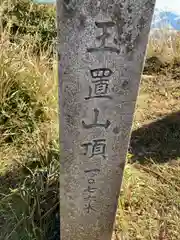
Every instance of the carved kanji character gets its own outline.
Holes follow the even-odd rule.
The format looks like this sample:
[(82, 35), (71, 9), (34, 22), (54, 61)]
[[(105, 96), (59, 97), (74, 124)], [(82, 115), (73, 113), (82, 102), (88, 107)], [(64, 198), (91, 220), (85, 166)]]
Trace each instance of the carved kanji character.
[(91, 142), (85, 143), (80, 146), (85, 147), (85, 151), (84, 155), (88, 155), (91, 159), (94, 156), (100, 155), (101, 156), (105, 159), (106, 147), (106, 140), (104, 139), (96, 139)]
[(82, 124), (85, 129), (87, 129), (95, 127), (104, 127), (106, 129), (110, 126), (111, 122), (108, 120), (104, 123), (98, 123), (99, 110), (95, 108), (94, 111), (94, 116), (95, 114), (94, 119), (94, 120), (92, 124), (87, 124), (83, 121), (82, 120)]
[(95, 22), (95, 24), (97, 28), (101, 28), (102, 29), (102, 33), (101, 35), (96, 37), (96, 38), (100, 43), (100, 45), (96, 47), (92, 47), (87, 49), (88, 52), (93, 53), (91, 52), (103, 51), (107, 51), (114, 52), (118, 54), (120, 53), (120, 50), (116, 47), (111, 46), (107, 45), (106, 40), (111, 37), (111, 35), (108, 31), (108, 27), (109, 28), (115, 27), (115, 23), (111, 21), (106, 21), (108, 22)]
[(112, 74), (112, 71), (110, 69), (106, 68), (98, 68), (100, 69), (96, 69), (90, 70), (91, 76), (93, 79), (92, 81), (93, 85), (91, 86), (89, 86), (89, 93), (88, 97), (85, 97), (85, 100), (88, 100), (92, 98), (105, 98), (112, 99), (112, 98), (108, 93), (109, 85), (109, 81), (108, 76), (109, 78)]
[(88, 213), (92, 212), (90, 211), (96, 212), (96, 209), (91, 205), (92, 203), (91, 199), (88, 203), (89, 204), (86, 204), (85, 209), (87, 212)]

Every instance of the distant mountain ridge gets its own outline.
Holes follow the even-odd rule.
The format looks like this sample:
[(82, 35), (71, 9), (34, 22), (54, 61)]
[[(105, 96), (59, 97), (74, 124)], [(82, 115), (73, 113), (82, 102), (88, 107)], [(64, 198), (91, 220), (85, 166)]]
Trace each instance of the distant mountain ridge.
[(155, 10), (152, 23), (152, 28), (160, 29), (163, 28), (168, 28), (173, 30), (180, 31), (180, 14), (170, 11), (155, 9)]

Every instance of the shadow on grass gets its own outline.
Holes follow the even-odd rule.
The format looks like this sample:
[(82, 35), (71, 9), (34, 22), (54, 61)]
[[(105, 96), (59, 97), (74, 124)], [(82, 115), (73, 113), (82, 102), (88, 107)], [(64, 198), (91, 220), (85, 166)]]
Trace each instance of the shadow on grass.
[(180, 111), (178, 111), (159, 120), (148, 125), (144, 125), (144, 126), (132, 132), (130, 144), (130, 152), (134, 156), (131, 161), (135, 161), (137, 160), (141, 163), (148, 162), (148, 159), (152, 159), (155, 163), (163, 163), (180, 158)]
[(28, 156), (28, 161), (26, 160), (24, 165), (16, 167), (3, 175), (0, 175), (0, 224), (1, 228), (0, 235), (0, 239), (17, 240), (33, 239), (42, 240), (51, 240), (58, 239), (59, 233), (59, 152), (55, 150), (48, 150), (46, 157), (36, 154)]

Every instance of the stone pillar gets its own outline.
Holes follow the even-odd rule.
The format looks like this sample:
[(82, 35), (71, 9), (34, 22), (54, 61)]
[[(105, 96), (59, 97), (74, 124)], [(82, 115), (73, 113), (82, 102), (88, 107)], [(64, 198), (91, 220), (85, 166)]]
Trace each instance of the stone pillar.
[(60, 192), (61, 240), (111, 240), (113, 226), (123, 174), (135, 107), (144, 60), (150, 27), (154, 8), (155, 0), (57, 0), (58, 47), (60, 58), (59, 64), (60, 135), (61, 143)]

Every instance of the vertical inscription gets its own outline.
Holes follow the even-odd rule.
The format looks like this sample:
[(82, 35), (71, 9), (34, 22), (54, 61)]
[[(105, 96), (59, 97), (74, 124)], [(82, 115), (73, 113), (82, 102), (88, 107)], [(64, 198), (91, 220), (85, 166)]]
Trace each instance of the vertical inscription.
[[(88, 95), (84, 99), (87, 101), (95, 98), (100, 99), (107, 99), (112, 100), (112, 98), (109, 87), (110, 85), (110, 78), (114, 72), (109, 68), (105, 67), (103, 68), (90, 69), (91, 83), (92, 83), (89, 87), (89, 91)], [(87, 52), (91, 53), (100, 51), (120, 53), (119, 49), (116, 47), (107, 45), (107, 40), (111, 37), (111, 33), (107, 29), (115, 27), (115, 23), (111, 21), (105, 22), (95, 22), (96, 27), (102, 29), (102, 34), (95, 39), (99, 42), (99, 46), (88, 48)], [(84, 155), (88, 157), (91, 161), (95, 156), (99, 156), (106, 160), (108, 159), (107, 150), (107, 142), (105, 138), (99, 139), (93, 139), (88, 142), (80, 144), (84, 149)], [(87, 215), (97, 211), (95, 207), (96, 197), (95, 193), (99, 190), (95, 186), (96, 182), (94, 178), (97, 171), (86, 171), (86, 173), (94, 174), (88, 178), (88, 185), (84, 192), (87, 193), (86, 197), (84, 198), (85, 202), (85, 208)], [(104, 130), (108, 129), (111, 124), (110, 120), (106, 120), (104, 123), (99, 121), (99, 114), (102, 109), (94, 108), (94, 118), (92, 123), (87, 123), (83, 120), (81, 121), (83, 129), (89, 129), (97, 127), (103, 128)], [(98, 171), (100, 172), (100, 168)]]

